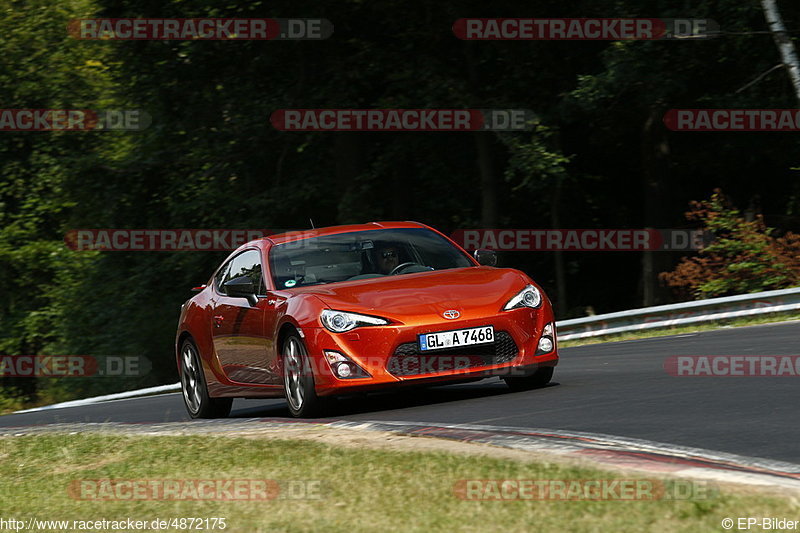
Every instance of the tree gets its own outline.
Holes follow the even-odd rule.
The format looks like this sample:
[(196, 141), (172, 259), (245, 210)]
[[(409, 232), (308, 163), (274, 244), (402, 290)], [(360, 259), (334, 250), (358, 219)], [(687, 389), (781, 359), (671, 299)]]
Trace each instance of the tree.
[(740, 294), (792, 287), (800, 285), (800, 235), (789, 232), (780, 237), (774, 236), (775, 230), (766, 226), (762, 215), (756, 214), (753, 220), (747, 221), (718, 188), (707, 201), (692, 202), (690, 211), (685, 214), (688, 220), (701, 223), (704, 230), (713, 234), (714, 242), (702, 248), (695, 257), (684, 257), (674, 270), (660, 275), (661, 279), (682, 294), (700, 299), (705, 298)]

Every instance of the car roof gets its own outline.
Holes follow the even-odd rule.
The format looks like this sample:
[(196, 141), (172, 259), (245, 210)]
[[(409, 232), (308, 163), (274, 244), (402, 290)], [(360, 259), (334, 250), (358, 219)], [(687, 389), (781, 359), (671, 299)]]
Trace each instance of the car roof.
[(280, 244), (320, 236), (371, 230), (401, 228), (429, 228), (425, 225), (417, 222), (409, 221), (382, 221), (362, 224), (346, 225), (334, 226), (289, 232), (272, 235), (263, 238), (263, 240), (270, 241), (274, 244)]

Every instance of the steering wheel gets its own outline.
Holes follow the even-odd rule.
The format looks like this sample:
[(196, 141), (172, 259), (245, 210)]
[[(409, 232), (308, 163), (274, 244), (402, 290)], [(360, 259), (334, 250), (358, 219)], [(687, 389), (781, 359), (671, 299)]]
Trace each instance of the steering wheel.
[(392, 270), (388, 275), (394, 275), (398, 273), (403, 269), (410, 266), (418, 264), (415, 262), (406, 262), (400, 264), (393, 269)]

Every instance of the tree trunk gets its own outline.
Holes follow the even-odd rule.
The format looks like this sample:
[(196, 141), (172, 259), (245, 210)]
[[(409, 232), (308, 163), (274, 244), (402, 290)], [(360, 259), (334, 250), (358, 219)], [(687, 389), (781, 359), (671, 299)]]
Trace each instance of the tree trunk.
[[(664, 228), (667, 223), (667, 208), (670, 204), (668, 183), (669, 145), (663, 129), (660, 124), (660, 118), (664, 113), (657, 107), (653, 107), (644, 123), (641, 148), (642, 156), (644, 223), (645, 228)], [(659, 284), (658, 273), (670, 269), (670, 255), (661, 251), (644, 251), (642, 259), (641, 284), (641, 299), (643, 307), (663, 303), (667, 297), (667, 291)]]
[(800, 65), (794, 44), (790, 39), (787, 31), (784, 25), (777, 5), (776, 0), (761, 0), (761, 4), (770, 30), (771, 31), (783, 63), (786, 68), (792, 83), (798, 101), (800, 101)]
[(357, 221), (349, 211), (343, 211), (342, 198), (348, 198), (357, 192), (358, 183), (357, 178), (363, 169), (362, 138), (360, 133), (350, 132), (338, 132), (333, 134), (334, 138), (333, 148), (335, 152), (335, 173), (338, 183), (347, 184), (340, 198), (339, 212), (336, 221), (341, 224), (355, 223)]
[[(497, 213), (496, 182), (491, 153), (491, 132), (477, 132), (473, 134), (477, 155), (477, 163), (480, 177), (481, 199), (481, 227), (486, 228), (497, 228)], [(474, 43), (465, 40), (463, 47), (466, 67), (468, 76), (470, 93), (467, 97), (468, 101), (473, 102), (479, 100), (480, 87), (476, 60), (474, 55), (475, 51)]]
[(476, 132), (474, 136), (477, 153), (477, 160), (480, 174), (481, 196), (481, 224), (483, 228), (497, 228), (497, 211), (496, 188), (493, 166), (491, 156), (491, 150), (490, 137), (491, 133), (487, 132)]
[[(554, 306), (554, 310), (556, 314), (556, 318), (560, 318), (569, 308), (567, 292), (564, 257), (562, 250), (555, 250), (553, 254), (556, 283), (556, 302)], [(553, 188), (551, 199), (551, 229), (562, 229), (561, 221), (560, 210), (562, 187), (560, 178)]]

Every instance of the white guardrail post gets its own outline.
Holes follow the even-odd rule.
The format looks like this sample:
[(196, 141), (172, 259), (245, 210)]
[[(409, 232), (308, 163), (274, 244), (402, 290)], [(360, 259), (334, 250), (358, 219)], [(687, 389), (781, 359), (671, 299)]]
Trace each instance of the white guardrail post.
[(629, 310), (560, 321), (556, 323), (559, 340), (577, 339), (658, 328), (707, 322), (762, 314), (800, 310), (800, 287), (687, 302)]

